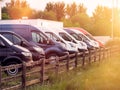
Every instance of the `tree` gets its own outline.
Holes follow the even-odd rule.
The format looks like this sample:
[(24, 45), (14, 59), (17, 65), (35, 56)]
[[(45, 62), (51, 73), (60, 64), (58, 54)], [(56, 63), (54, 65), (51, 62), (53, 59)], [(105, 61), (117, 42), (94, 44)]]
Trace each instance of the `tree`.
[(65, 9), (65, 4), (63, 2), (59, 3), (61, 2), (56, 2), (58, 3), (55, 3), (54, 7), (54, 11), (56, 15), (58, 21), (59, 21), (64, 17)]
[(45, 11), (49, 11), (47, 12), (52, 11), (54, 10), (54, 3), (50, 2), (46, 4)]
[(91, 19), (90, 18), (87, 14), (83, 13), (78, 13), (71, 18), (72, 23), (79, 25), (77, 26), (83, 28), (87, 30), (91, 29), (90, 28)]
[(111, 31), (111, 28), (112, 24), (111, 23), (112, 15), (111, 11), (112, 12), (110, 8), (101, 6), (97, 6), (97, 7), (93, 13), (92, 21), (93, 23), (92, 33), (95, 35), (110, 35)]
[(7, 19), (5, 20), (9, 19), (9, 17), (7, 13), (2, 13), (2, 19), (4, 20)]
[(113, 35), (114, 37), (118, 37), (119, 36), (120, 38), (120, 28), (119, 30), (120, 26), (120, 19), (119, 21), (120, 17), (120, 10), (117, 8), (113, 8), (113, 12), (111, 13), (113, 13), (112, 20), (111, 19), (113, 26)]
[(6, 3), (6, 6), (7, 12), (11, 19), (19, 19), (23, 17), (23, 16), (30, 17), (32, 14), (32, 10), (29, 6), (25, 0), (24, 1), (16, 0), (11, 0), (11, 2), (10, 3)]
[(1, 4), (2, 0), (0, 0), (0, 21), (1, 19), (1, 15), (2, 11), (1, 8)]
[(44, 14), (42, 18), (42, 19), (53, 20), (58, 20), (56, 18), (56, 14), (52, 11), (48, 11), (50, 12), (44, 12)]
[[(45, 7), (45, 10), (44, 10), (46, 13), (49, 12), (49, 13), (52, 13), (50, 12), (51, 11), (55, 13), (54, 15), (56, 16), (56, 19), (59, 21), (64, 17), (64, 13), (65, 13), (65, 4), (63, 2), (56, 2), (56, 3), (52, 3), (52, 2), (47, 3), (46, 7)], [(47, 11), (47, 12), (46, 12)]]
[(83, 4), (84, 3), (78, 5), (78, 11), (76, 12), (81, 13), (86, 13), (86, 9), (87, 10), (84, 6)]
[(70, 18), (76, 14), (77, 12), (77, 6), (75, 2), (74, 1), (71, 5), (67, 4), (66, 11), (66, 13), (69, 17)]

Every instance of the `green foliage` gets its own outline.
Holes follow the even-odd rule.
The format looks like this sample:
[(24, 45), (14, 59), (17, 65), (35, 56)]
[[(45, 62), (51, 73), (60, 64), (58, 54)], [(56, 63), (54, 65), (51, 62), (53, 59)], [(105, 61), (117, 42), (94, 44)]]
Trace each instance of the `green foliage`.
[(112, 27), (111, 29), (112, 26), (111, 19), (112, 18), (111, 9), (107, 7), (99, 6), (95, 9), (95, 12), (93, 13), (92, 22), (93, 23), (92, 28), (92, 32), (91, 33), (95, 35), (110, 35)]
[(77, 6), (75, 2), (74, 2), (70, 5), (71, 4), (67, 4), (66, 10), (66, 14), (71, 18), (73, 16), (77, 13)]
[(50, 2), (48, 3), (47, 4), (45, 8), (45, 11), (50, 12), (51, 11), (55, 13), (54, 15), (55, 15), (57, 20), (59, 21), (64, 17), (65, 9), (65, 4), (63, 2), (59, 2), (55, 3)]
[(113, 32), (114, 30), (113, 35), (118, 37), (119, 36), (120, 38), (120, 28), (119, 30), (120, 26), (120, 9), (116, 8), (113, 8), (113, 16), (112, 20), (113, 24)]
[(77, 13), (86, 13), (86, 9), (87, 11), (86, 7), (84, 7), (83, 3), (82, 3), (78, 5), (78, 8)]
[(73, 25), (70, 19), (67, 19), (63, 18), (62, 21), (64, 23), (64, 27), (69, 27), (73, 26)]
[(32, 13), (32, 10), (29, 6), (26, 1), (15, 0), (11, 0), (11, 2), (10, 3), (6, 3), (6, 8), (7, 12), (11, 19), (19, 19), (23, 17), (23, 16), (30, 17)]
[(77, 14), (71, 18), (71, 21), (74, 23), (79, 23), (79, 27), (81, 27), (85, 29), (88, 29), (89, 27), (90, 21), (91, 23), (90, 18), (87, 14), (83, 13), (79, 13)]
[(7, 19), (5, 20), (9, 19), (9, 17), (7, 13), (2, 13), (2, 19), (4, 20)]
[(54, 3), (52, 2), (50, 2), (46, 4), (45, 11), (49, 11), (47, 12), (51, 11), (54, 11)]
[(41, 85), (36, 85), (32, 87), (28, 88), (28, 90), (118, 90), (120, 89), (119, 85), (120, 81), (120, 76), (119, 78), (120, 72), (120, 67), (119, 69), (120, 62), (120, 58), (119, 56), (117, 57), (112, 57), (108, 60), (109, 59), (104, 60), (101, 62), (92, 63), (90, 66), (86, 66), (85, 68), (79, 68), (68, 73), (63, 73), (63, 74), (58, 76), (57, 78), (52, 78), (56, 81), (55, 82), (51, 84), (52, 83), (45, 84), (47, 85), (39, 86)]
[(56, 20), (56, 14), (52, 11), (48, 11), (50, 12), (44, 12), (44, 14), (42, 18), (44, 19), (51, 20)]

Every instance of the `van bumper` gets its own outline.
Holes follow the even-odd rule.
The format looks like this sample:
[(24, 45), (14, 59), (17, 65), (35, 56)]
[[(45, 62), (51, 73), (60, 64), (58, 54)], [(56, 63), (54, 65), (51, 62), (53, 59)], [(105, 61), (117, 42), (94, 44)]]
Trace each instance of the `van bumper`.
[(58, 55), (60, 56), (64, 56), (69, 54), (69, 52), (63, 52)]
[(36, 53), (32, 53), (33, 61), (37, 61), (43, 58), (45, 58), (45, 54)]
[(73, 54), (79, 52), (77, 51), (69, 51), (68, 50), (69, 54)]

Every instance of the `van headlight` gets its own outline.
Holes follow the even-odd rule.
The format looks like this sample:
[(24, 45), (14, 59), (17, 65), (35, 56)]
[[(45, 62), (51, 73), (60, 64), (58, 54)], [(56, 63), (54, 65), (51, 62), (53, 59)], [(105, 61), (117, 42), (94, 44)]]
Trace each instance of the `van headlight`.
[(98, 48), (99, 46), (99, 45), (96, 41), (95, 43)]
[(37, 47), (33, 47), (35, 50), (41, 53), (42, 51), (44, 54), (44, 50), (41, 48)]
[(32, 54), (29, 52), (22, 52), (23, 55), (28, 57), (32, 57)]
[(73, 43), (69, 43), (70, 47), (72, 47), (76, 48), (76, 47)]
[(95, 45), (91, 42), (88, 43), (92, 46), (93, 46)]
[(66, 45), (64, 43), (60, 43), (60, 45), (63, 47), (61, 48), (66, 48)]

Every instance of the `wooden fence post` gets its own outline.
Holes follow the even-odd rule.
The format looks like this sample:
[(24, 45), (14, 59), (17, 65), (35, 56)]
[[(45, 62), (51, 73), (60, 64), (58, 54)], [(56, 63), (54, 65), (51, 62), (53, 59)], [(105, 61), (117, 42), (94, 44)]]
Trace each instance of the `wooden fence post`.
[(60, 58), (58, 57), (56, 57), (56, 74), (58, 77), (59, 69), (59, 62)]
[(42, 59), (42, 64), (40, 64), (41, 69), (40, 74), (41, 72), (41, 78), (40, 79), (42, 84), (44, 84), (44, 79), (45, 67), (45, 58)]
[(109, 50), (110, 50), (110, 57), (113, 56), (111, 55), (113, 51), (113, 47), (111, 46)]
[(103, 60), (103, 49), (101, 49), (101, 60)]
[(83, 51), (83, 61), (82, 66), (84, 66), (85, 62), (85, 51)]
[(2, 67), (0, 62), (0, 90), (2, 90)]
[(68, 72), (69, 70), (69, 63), (70, 57), (68, 53), (67, 55), (67, 63), (66, 66)]
[(78, 61), (78, 53), (76, 51), (75, 58), (75, 66), (77, 69)]
[(96, 62), (96, 57), (97, 53), (96, 55), (97, 51), (95, 48), (94, 53), (94, 62)]
[(99, 62), (101, 59), (101, 48), (99, 48)]
[(88, 55), (89, 53), (88, 57), (89, 55), (89, 65), (91, 62), (91, 51), (90, 49)]
[(111, 56), (111, 49), (109, 47), (108, 54), (109, 59)]
[(104, 59), (104, 55), (105, 49), (103, 47), (102, 52), (102, 57), (103, 55), (102, 59)]
[(106, 50), (107, 49), (103, 48), (103, 59), (105, 59), (105, 56)]
[(26, 63), (24, 61), (22, 64), (22, 90), (26, 90)]

